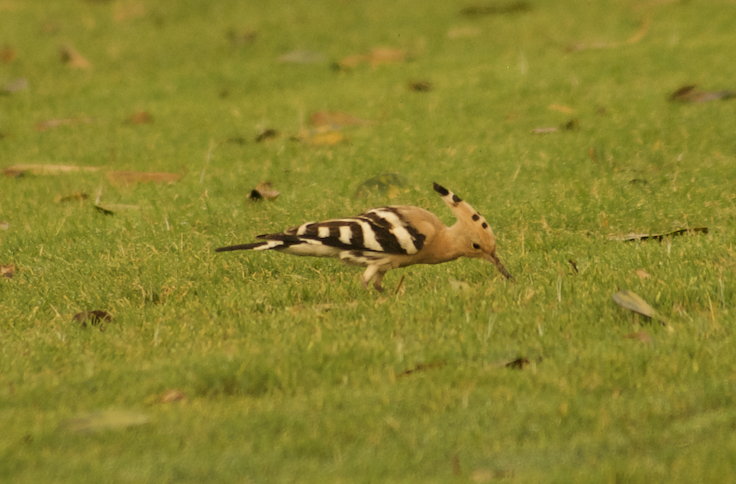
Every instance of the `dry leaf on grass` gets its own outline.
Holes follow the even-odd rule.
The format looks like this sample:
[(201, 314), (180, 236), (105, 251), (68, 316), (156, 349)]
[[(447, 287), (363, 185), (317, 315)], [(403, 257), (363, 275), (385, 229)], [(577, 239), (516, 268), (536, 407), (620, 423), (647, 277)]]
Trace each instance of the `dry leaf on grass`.
[(86, 69), (92, 66), (87, 59), (82, 56), (79, 52), (70, 45), (64, 45), (59, 48), (59, 52), (62, 62), (67, 65), (74, 68), (81, 69)]
[(556, 132), (561, 131), (576, 131), (580, 129), (580, 123), (577, 118), (573, 118), (558, 127), (551, 127), (535, 128), (531, 133), (538, 134), (547, 134)]
[(187, 394), (183, 391), (179, 389), (169, 389), (164, 392), (160, 397), (160, 403), (165, 404), (180, 401), (184, 401), (188, 399)]
[(126, 184), (151, 182), (154, 183), (173, 183), (177, 181), (181, 178), (181, 175), (173, 173), (159, 172), (142, 172), (120, 171), (114, 171), (106, 173), (110, 182), (118, 184)]
[(147, 111), (142, 111), (133, 114), (127, 117), (123, 122), (123, 124), (128, 125), (137, 125), (148, 124), (153, 123), (153, 116)]
[(428, 92), (432, 90), (432, 84), (428, 81), (412, 81), (408, 83), (408, 87), (411, 91), (418, 92)]
[(596, 49), (617, 48), (622, 46), (635, 44), (641, 41), (647, 34), (651, 25), (651, 18), (647, 17), (642, 22), (638, 30), (626, 40), (622, 42), (596, 42), (591, 44), (579, 43), (568, 46), (565, 50), (569, 52), (575, 52), (590, 49)]
[(5, 93), (11, 94), (17, 92), (28, 89), (28, 80), (25, 78), (17, 78), (7, 82), (3, 87), (1, 91)]
[(13, 265), (0, 265), (0, 277), (4, 278), (9, 279), (13, 278), (15, 273), (15, 266)]
[(407, 193), (410, 189), (406, 178), (398, 173), (385, 173), (366, 180), (359, 185), (354, 194), (355, 198), (362, 198), (377, 194), (393, 199), (403, 193)]
[(151, 418), (148, 415), (138, 412), (126, 410), (104, 410), (106, 411), (93, 412), (80, 415), (76, 417), (65, 420), (59, 426), (59, 430), (80, 433), (85, 433), (98, 432), (106, 430), (124, 429), (130, 427), (143, 425), (149, 422)]
[(64, 196), (59, 198), (58, 201), (62, 203), (66, 202), (79, 201), (87, 200), (89, 197), (89, 195), (85, 193), (76, 192), (70, 195), (66, 196)]
[(726, 91), (706, 92), (697, 90), (695, 85), (688, 85), (680, 88), (670, 95), (669, 100), (685, 103), (700, 103), (722, 99), (724, 100), (736, 97), (736, 92), (732, 91)]
[(343, 59), (335, 65), (339, 70), (347, 70), (355, 68), (362, 64), (367, 63), (375, 68), (381, 65), (386, 65), (406, 62), (406, 50), (389, 48), (373, 48), (366, 54), (351, 55)]
[(54, 119), (38, 122), (35, 127), (37, 131), (44, 131), (62, 126), (71, 126), (81, 124), (88, 124), (93, 122), (94, 120), (90, 118), (63, 118), (59, 119)]
[(280, 136), (280, 132), (278, 130), (272, 129), (267, 129), (263, 131), (255, 138), (256, 143), (260, 143), (267, 140), (276, 138)]
[(488, 483), (494, 480), (512, 479), (514, 476), (514, 470), (501, 470), (481, 469), (483, 468), (472, 471), (470, 475), (470, 480), (477, 484), (483, 484)]
[(7, 221), (0, 221), (0, 229), (4, 230), (8, 230), (10, 227), (10, 223)]
[(642, 269), (637, 269), (636, 272), (637, 276), (641, 279), (643, 280), (646, 279), (651, 278), (650, 274), (644, 270)]
[(453, 455), (452, 462), (453, 475), (458, 476), (460, 476), (462, 473), (460, 462), (459, 453), (458, 455), (457, 453)]
[(311, 147), (330, 146), (336, 145), (346, 140), (345, 136), (340, 131), (334, 130), (324, 130), (319, 129), (315, 130), (304, 130), (296, 137), (292, 137), (292, 140), (297, 141)]
[(66, 173), (83, 171), (86, 172), (92, 172), (99, 171), (100, 167), (81, 167), (69, 165), (32, 164), (17, 164), (3, 169), (1, 172), (7, 176), (15, 177), (21, 174), (30, 173), (36, 175), (58, 175)]
[(7, 64), (11, 63), (15, 60), (16, 56), (15, 50), (11, 46), (5, 45), (0, 51), (0, 62)]
[(631, 333), (624, 335), (624, 339), (635, 339), (649, 346), (652, 342), (652, 337), (645, 331), (640, 331), (638, 332)]
[(305, 50), (297, 50), (299, 51), (294, 51), (281, 55), (277, 60), (282, 63), (306, 64), (324, 63), (328, 58), (322, 53)]
[(628, 310), (647, 317), (659, 320), (664, 323), (668, 321), (638, 295), (632, 291), (622, 290), (613, 295), (612, 297), (615, 303)]
[(253, 201), (268, 200), (275, 200), (279, 196), (280, 192), (274, 190), (270, 181), (262, 181), (249, 193), (248, 198)]
[(523, 369), (530, 364), (530, 360), (524, 357), (520, 357), (518, 358), (513, 360), (509, 362), (504, 365), (506, 368), (522, 370)]
[(567, 114), (573, 114), (575, 111), (571, 108), (567, 106), (555, 103), (548, 105), (548, 109), (551, 110), (564, 113)]
[(106, 311), (100, 310), (93, 310), (91, 311), (85, 311), (75, 314), (72, 319), (76, 322), (80, 323), (82, 328), (86, 328), (88, 320), (91, 325), (95, 326), (99, 325), (101, 331), (104, 331), (104, 327), (102, 323), (108, 323), (112, 321), (112, 315)]
[(373, 121), (357, 118), (345, 113), (334, 111), (320, 111), (313, 113), (310, 117), (310, 124), (319, 127), (328, 126), (334, 129), (344, 126), (351, 126), (373, 124)]
[(146, 8), (143, 2), (132, 0), (127, 0), (129, 1), (115, 2), (113, 9), (113, 21), (120, 23), (139, 18), (145, 17), (147, 13)]
[(113, 215), (117, 212), (128, 210), (139, 210), (142, 208), (138, 205), (122, 204), (98, 204), (100, 203), (94, 205), (94, 208), (105, 215)]
[(405, 377), (416, 372), (420, 372), (444, 367), (447, 363), (444, 361), (435, 361), (437, 362), (432, 362), (424, 364), (417, 364), (414, 368), (408, 369), (404, 371), (397, 375), (397, 378)]
[(633, 232), (625, 235), (618, 235), (612, 234), (608, 236), (608, 240), (623, 241), (625, 242), (630, 241), (638, 241), (651, 239), (654, 240), (661, 240), (666, 237), (669, 237), (685, 235), (694, 235), (700, 233), (708, 234), (709, 230), (708, 227), (692, 227), (694, 228), (680, 229), (662, 234), (634, 233)]

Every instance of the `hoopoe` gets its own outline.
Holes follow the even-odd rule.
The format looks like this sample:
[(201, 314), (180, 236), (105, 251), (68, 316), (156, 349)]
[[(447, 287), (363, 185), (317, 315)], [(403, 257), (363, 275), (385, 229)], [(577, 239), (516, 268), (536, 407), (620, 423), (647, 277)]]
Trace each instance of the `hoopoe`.
[(216, 252), (243, 250), (272, 250), (300, 256), (335, 257), (349, 264), (367, 268), (362, 277), (362, 284), (366, 290), (371, 279), (376, 290), (382, 291), (381, 281), (388, 270), (418, 264), (437, 264), (452, 261), (462, 257), (480, 258), (489, 261), (508, 279), (514, 280), (496, 255), (495, 238), (492, 229), (478, 212), (452, 192), (434, 182), (433, 187), (457, 218), (457, 222), (450, 227), (445, 226), (437, 216), (424, 209), (411, 206), (390, 206), (375, 208), (354, 217), (327, 220), (322, 222), (308, 222), (280, 233), (259, 235), (260, 242), (217, 248)]

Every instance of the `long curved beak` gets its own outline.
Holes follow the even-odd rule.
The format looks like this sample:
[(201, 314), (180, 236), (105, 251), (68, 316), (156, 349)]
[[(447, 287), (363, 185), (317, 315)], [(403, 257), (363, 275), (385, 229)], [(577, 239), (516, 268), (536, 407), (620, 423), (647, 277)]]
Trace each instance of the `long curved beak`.
[(508, 271), (498, 258), (495, 253), (491, 254), (483, 254), (483, 258), (488, 261), (492, 263), (499, 271), (502, 275), (512, 282), (515, 282), (515, 280)]

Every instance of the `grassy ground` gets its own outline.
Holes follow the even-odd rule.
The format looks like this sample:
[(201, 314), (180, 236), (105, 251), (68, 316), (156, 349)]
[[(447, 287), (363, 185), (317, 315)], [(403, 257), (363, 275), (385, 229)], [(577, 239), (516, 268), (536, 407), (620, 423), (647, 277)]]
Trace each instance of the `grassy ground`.
[[(0, 42), (7, 50), (0, 67), (0, 86), (25, 77), (29, 87), (0, 96), (0, 168), (27, 162), (104, 167), (98, 172), (0, 178), (0, 265), (13, 265), (14, 277), (0, 279), (0, 479), (4, 482), (396, 482), (731, 482), (736, 474), (736, 356), (734, 334), (736, 207), (736, 100), (683, 105), (666, 100), (681, 85), (695, 83), (705, 90), (735, 88), (733, 1), (529, 2), (529, 11), (492, 15), (463, 16), (463, 7), (512, 4), (448, 2), (192, 2), (0, 0)], [(388, 273), (383, 285), (392, 290), (403, 274), (403, 291), (381, 295), (360, 288), (359, 271), (334, 261), (255, 253), (214, 254), (214, 249), (309, 220), (354, 214), (372, 206), (401, 202), (429, 208), (450, 224), (451, 216), (431, 188), (432, 180), (449, 187), (483, 213), (498, 235), (499, 255), (518, 282), (510, 285), (488, 264), (467, 260)], [(316, 147), (292, 140), (317, 110), (345, 112), (376, 123), (343, 129), (343, 143)], [(378, 46), (405, 50), (405, 62), (335, 71), (333, 63)], [(610, 296), (621, 288), (636, 292), (671, 320), (668, 328), (615, 306)], [(353, 197), (362, 181), (385, 172), (399, 172), (410, 183), (396, 196)], [(117, 185), (107, 179), (108, 170), (175, 172), (184, 175), (178, 183)], [(661, 232), (706, 225), (710, 233), (648, 242), (611, 242), (609, 234)], [(73, 322), (74, 313), (105, 309), (115, 317), (102, 331)], [(245, 196), (260, 180), (271, 180), (282, 195), (274, 202), (250, 203)], [(278, 63), (279, 56), (300, 49), (322, 54), (311, 64)], [(85, 69), (60, 62), (61, 45), (70, 45), (90, 63)], [(105, 217), (92, 206), (99, 192), (100, 203), (140, 205)], [(565, 124), (577, 118), (580, 129), (536, 136), (531, 130)], [(125, 124), (129, 115), (150, 112), (152, 123)], [(413, 81), (431, 82), (431, 92), (413, 92), (406, 86)], [(35, 126), (55, 118), (75, 121), (42, 131)], [(261, 144), (253, 141), (266, 128), (282, 134)], [(167, 404), (162, 394), (177, 389), (187, 397)], [(59, 202), (73, 193), (90, 194), (84, 201)], [(521, 356), (529, 361), (520, 369), (503, 365)]]

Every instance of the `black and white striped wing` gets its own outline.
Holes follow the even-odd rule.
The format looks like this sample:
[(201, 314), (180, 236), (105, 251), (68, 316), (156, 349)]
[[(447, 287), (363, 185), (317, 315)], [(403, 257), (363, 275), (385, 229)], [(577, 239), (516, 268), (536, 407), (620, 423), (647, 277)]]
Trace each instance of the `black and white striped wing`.
[(252, 250), (275, 250), (295, 255), (323, 257), (338, 257), (346, 261), (360, 265), (371, 263), (391, 255), (413, 255), (420, 251), (425, 243), (426, 236), (410, 223), (402, 212), (402, 207), (383, 207), (374, 209), (354, 217), (327, 220), (322, 222), (310, 222), (288, 229), (282, 233), (258, 235), (262, 241), (251, 243), (219, 248), (215, 251)]
[(339, 251), (350, 251), (373, 252), (381, 254), (396, 254), (411, 255), (416, 253), (423, 247), (426, 237), (408, 222), (397, 207), (383, 207), (370, 210), (358, 216), (340, 219), (306, 223), (288, 230), (283, 234), (260, 236), (258, 237), (273, 240), (276, 236), (280, 239), (296, 238), (306, 244), (313, 245), (318, 244)]

